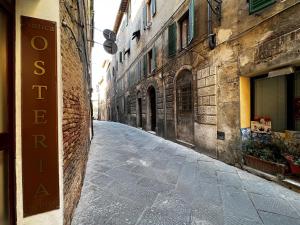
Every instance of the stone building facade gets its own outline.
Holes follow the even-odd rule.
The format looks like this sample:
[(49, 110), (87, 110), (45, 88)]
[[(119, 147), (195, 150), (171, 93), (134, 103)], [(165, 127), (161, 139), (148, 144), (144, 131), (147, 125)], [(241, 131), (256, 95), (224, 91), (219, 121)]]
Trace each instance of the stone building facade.
[(66, 0), (60, 2), (60, 18), (62, 26), (61, 35), (62, 76), (63, 88), (63, 138), (64, 156), (63, 160), (64, 168), (64, 224), (70, 224), (74, 210), (79, 200), (85, 172), (86, 162), (87, 162), (91, 136), (92, 118), (91, 101), (91, 72), (90, 68), (91, 52), (93, 36), (92, 30), (93, 18), (93, 1), (78, 1)]
[[(299, 22), (297, 17), (300, 7), (299, 0), (276, 1), (272, 0), (256, 1), (225, 1), (189, 0), (149, 0), (145, 1), (133, 0), (122, 0), (113, 31), (117, 33), (118, 51), (112, 60), (108, 76), (108, 106), (112, 120), (143, 128), (165, 138), (187, 145), (229, 163), (237, 163), (240, 149), (241, 128), (250, 128), (250, 122), (258, 114), (262, 116), (271, 115), (275, 131), (299, 130), (299, 117), (293, 101), (299, 100), (299, 76), (297, 72), (300, 60), (299, 49)], [(286, 87), (279, 88), (277, 94), (286, 97), (284, 101), (278, 102), (270, 92), (280, 77), (294, 87), (295, 93), (288, 93)], [(269, 76), (271, 82), (258, 80)], [(265, 102), (275, 103), (264, 108)], [(271, 78), (270, 74), (275, 73), (278, 77)], [(290, 110), (291, 105), (296, 110)]]

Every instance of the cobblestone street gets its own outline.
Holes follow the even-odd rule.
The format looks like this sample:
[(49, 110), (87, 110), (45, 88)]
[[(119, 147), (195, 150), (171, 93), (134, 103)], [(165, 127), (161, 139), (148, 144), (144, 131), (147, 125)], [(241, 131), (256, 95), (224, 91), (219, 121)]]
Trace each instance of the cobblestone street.
[(268, 181), (184, 147), (163, 139), (141, 130), (117, 123), (107, 122), (94, 122), (95, 134), (92, 144), (81, 198), (73, 220), (72, 225), (193, 225), (300, 225), (300, 195), (276, 184)]

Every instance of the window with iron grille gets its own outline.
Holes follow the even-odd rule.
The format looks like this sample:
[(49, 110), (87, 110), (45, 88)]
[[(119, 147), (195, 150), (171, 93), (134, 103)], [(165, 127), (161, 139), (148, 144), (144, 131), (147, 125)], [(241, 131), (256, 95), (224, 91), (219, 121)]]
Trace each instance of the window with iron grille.
[(177, 98), (178, 110), (179, 114), (189, 113), (192, 112), (192, 89), (191, 82), (183, 84), (177, 86)]

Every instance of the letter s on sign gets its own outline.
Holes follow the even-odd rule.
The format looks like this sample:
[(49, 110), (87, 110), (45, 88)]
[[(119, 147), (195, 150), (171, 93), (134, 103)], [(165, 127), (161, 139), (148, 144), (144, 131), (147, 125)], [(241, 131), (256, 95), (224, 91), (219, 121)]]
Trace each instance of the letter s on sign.
[[(42, 51), (46, 49), (47, 49), (48, 45), (48, 42), (46, 38), (42, 36), (34, 36), (31, 40), (31, 44), (32, 48), (38, 51)], [(39, 46), (40, 47), (36, 46), (36, 41), (37, 39), (41, 39), (43, 43), (43, 47)]]

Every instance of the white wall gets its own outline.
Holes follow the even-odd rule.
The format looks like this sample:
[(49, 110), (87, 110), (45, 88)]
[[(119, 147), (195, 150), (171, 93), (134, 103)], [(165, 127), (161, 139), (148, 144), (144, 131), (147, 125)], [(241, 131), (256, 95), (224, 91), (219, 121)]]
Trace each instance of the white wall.
[[(62, 86), (61, 65), (60, 42), (60, 31), (59, 8), (59, 0), (16, 0), (16, 70), (15, 91), (16, 95), (15, 99), (16, 105), (16, 183), (17, 195), (16, 193), (17, 201), (17, 225), (63, 225), (63, 159), (62, 122)], [(28, 16), (43, 19), (54, 21), (57, 23), (57, 52), (58, 66), (57, 70), (58, 110), (58, 118), (59, 152), (59, 166), (60, 200), (60, 209), (30, 217), (23, 218), (23, 209), (22, 170), (21, 137), (21, 38), (20, 17), (23, 16)]]

